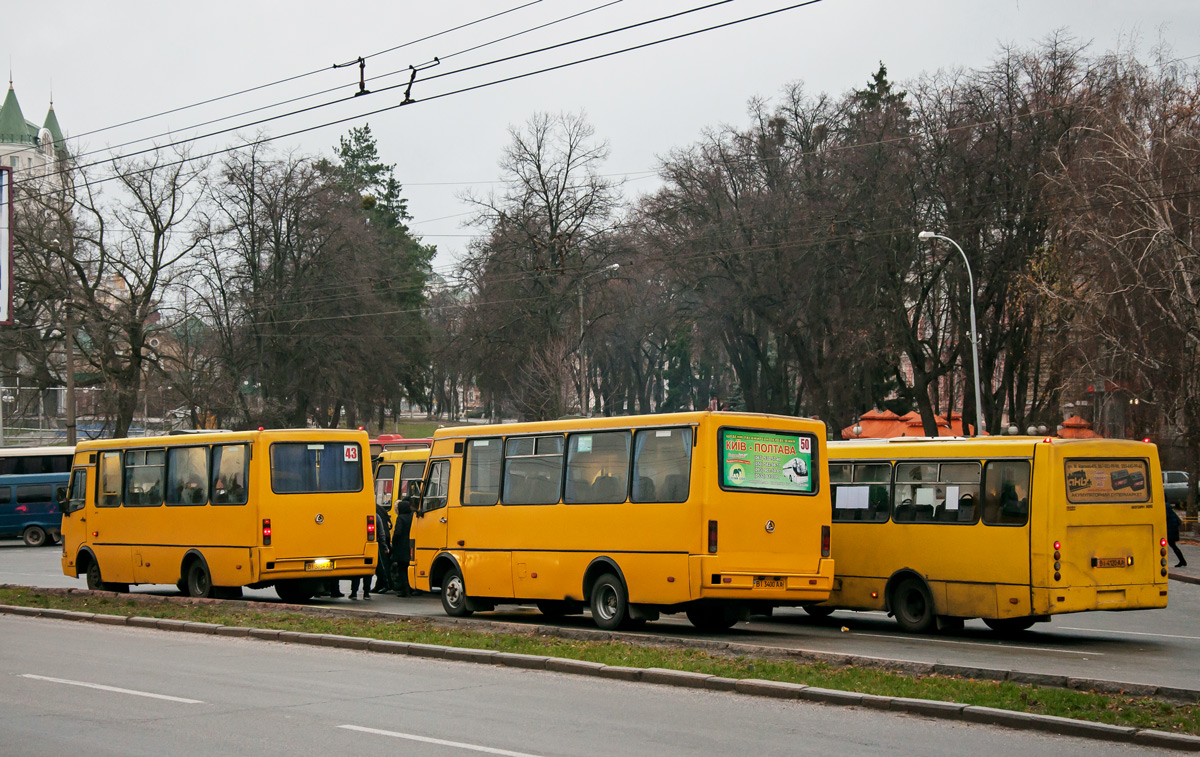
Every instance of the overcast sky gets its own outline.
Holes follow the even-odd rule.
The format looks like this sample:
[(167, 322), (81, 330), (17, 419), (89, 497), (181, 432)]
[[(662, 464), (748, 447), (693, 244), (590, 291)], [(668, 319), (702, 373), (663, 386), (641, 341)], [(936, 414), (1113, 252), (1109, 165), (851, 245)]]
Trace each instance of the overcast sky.
[[(245, 125), (258, 118), (346, 98), (357, 89), (358, 67), (330, 71), (330, 64), (367, 56), (522, 5), (526, 0), (442, 2), (161, 2), (42, 2), (6, 4), (0, 34), (25, 118), (41, 124), (53, 88), (56, 113), (76, 152), (93, 151), (169, 132), (176, 138), (237, 126), (241, 136), (280, 135), (341, 119), (351, 120), (276, 140), (274, 150), (331, 154), (339, 136), (355, 125), (370, 124), (386, 161), (396, 165), (417, 233), (440, 249), (435, 268), (447, 274), (472, 233), (461, 225), (469, 208), (458, 198), (466, 189), (485, 194), (501, 176), (497, 165), (512, 125), (520, 125), (535, 111), (585, 111), (600, 137), (612, 145), (604, 173), (628, 178), (623, 189), (630, 199), (655, 188), (658, 157), (695, 141), (706, 127), (745, 124), (748, 99), (774, 96), (789, 82), (803, 80), (808, 91), (838, 94), (863, 86), (882, 60), (897, 82), (942, 69), (981, 67), (1004, 45), (1028, 46), (1061, 29), (1100, 52), (1135, 43), (1143, 52), (1164, 39), (1178, 57), (1200, 56), (1200, 0), (828, 0), (754, 21), (541, 75), (423, 102), (423, 98), (782, 8), (788, 0), (739, 0), (596, 40), (424, 82), (423, 78), (697, 7), (698, 0), (544, 0), (467, 28), (368, 58), (367, 76), (400, 73), (368, 84), (374, 93), (256, 126)], [(415, 103), (368, 116), (362, 114), (400, 103), (409, 67), (436, 57), (445, 62), (420, 74), (412, 92)], [(293, 81), (117, 128), (118, 124), (312, 71)], [(334, 91), (196, 129), (194, 125), (340, 86)], [(237, 141), (233, 133), (197, 141), (195, 153), (217, 149)], [(472, 51), (468, 49), (579, 13), (584, 15)]]

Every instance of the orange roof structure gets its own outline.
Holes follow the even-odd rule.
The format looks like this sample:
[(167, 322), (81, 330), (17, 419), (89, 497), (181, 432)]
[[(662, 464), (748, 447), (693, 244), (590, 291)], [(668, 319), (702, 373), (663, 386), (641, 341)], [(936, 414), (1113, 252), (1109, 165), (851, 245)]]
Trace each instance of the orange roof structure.
[(1080, 439), (1101, 438), (1101, 435), (1091, 430), (1091, 424), (1087, 421), (1077, 416), (1073, 416), (1064, 421), (1058, 432), (1059, 437), (1065, 439)]
[[(902, 416), (887, 410), (873, 409), (862, 415), (856, 424), (842, 429), (841, 434), (843, 439), (878, 439), (902, 437), (926, 437), (920, 414), (914, 410)], [(948, 421), (944, 416), (936, 415), (935, 420), (938, 428), (939, 436), (962, 436), (964, 432), (961, 414), (954, 411)], [(859, 426), (861, 430), (857, 435), (854, 431), (855, 425)]]

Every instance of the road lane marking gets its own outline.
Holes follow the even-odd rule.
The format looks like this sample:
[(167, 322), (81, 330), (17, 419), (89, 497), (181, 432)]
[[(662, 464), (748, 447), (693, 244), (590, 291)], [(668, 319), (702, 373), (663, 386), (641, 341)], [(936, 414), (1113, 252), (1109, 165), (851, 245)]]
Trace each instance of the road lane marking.
[(82, 687), (90, 688), (109, 692), (126, 694), (188, 704), (203, 704), (204, 702), (197, 700), (153, 693), (127, 689), (87, 682), (69, 680), (30, 674), (21, 674), (21, 677), (38, 680)]
[(341, 725), (337, 728), (398, 738), (432, 744), (510, 757), (541, 757), (532, 754), (445, 740), (422, 736), (353, 725)]
[(1121, 635), (1142, 636), (1195, 641), (1200, 641), (1200, 637), (1194, 636), (1153, 633), (1151, 632), (1138, 632), (1118, 630), (1095, 629), (1056, 626), (1060, 630), (1065, 630), (1078, 631), (1088, 633), (1103, 633)]

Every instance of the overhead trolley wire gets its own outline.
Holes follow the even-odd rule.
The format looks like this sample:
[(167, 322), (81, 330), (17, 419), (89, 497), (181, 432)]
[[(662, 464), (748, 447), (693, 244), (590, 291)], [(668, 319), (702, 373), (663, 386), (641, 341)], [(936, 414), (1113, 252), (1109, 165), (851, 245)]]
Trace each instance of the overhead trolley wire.
[[(189, 156), (125, 174), (134, 175), (228, 153), (376, 115), (409, 105), (426, 102), (469, 92), (639, 50), (817, 4), (824, 0), (808, 0), (773, 10), (583, 58), (523, 73), (382, 107), (377, 109), (255, 140), (246, 144), (220, 148), (199, 155)], [(498, 59), (486, 64), (477, 64), (428, 78), (439, 78), (528, 55), (597, 38), (606, 34), (673, 18), (689, 13), (728, 3), (734, 0), (720, 0), (714, 3), (603, 33), (592, 35), (530, 52)], [(319, 108), (357, 98), (349, 97), (252, 122), (122, 156), (129, 157), (191, 142), (315, 110)], [(83, 186), (87, 187), (113, 180), (118, 177), (106, 177), (84, 182)], [(407, 86), (403, 84), (374, 91), (372, 95)], [(109, 162), (105, 160), (90, 164), (85, 164), (82, 168)], [(47, 192), (33, 197), (47, 196), (55, 193)], [(33, 181), (25, 178), (21, 183)]]

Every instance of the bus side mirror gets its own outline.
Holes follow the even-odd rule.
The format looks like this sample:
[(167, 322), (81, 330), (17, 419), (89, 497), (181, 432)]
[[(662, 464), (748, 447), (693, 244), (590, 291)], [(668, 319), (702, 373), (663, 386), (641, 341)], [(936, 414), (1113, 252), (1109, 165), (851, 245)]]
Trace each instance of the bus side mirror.
[(57, 501), (59, 512), (65, 514), (69, 512), (69, 505), (67, 497), (68, 488), (64, 485), (55, 486), (55, 497)]

